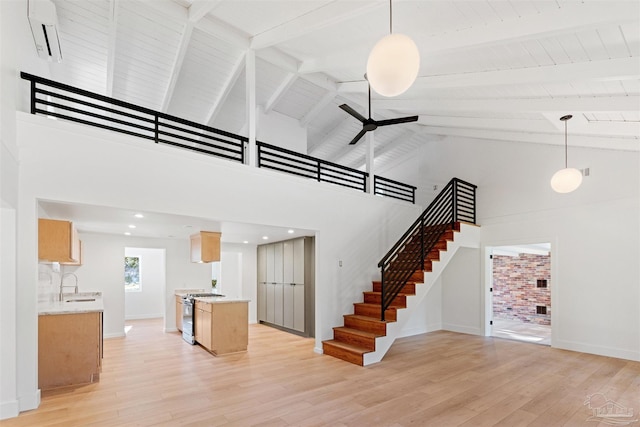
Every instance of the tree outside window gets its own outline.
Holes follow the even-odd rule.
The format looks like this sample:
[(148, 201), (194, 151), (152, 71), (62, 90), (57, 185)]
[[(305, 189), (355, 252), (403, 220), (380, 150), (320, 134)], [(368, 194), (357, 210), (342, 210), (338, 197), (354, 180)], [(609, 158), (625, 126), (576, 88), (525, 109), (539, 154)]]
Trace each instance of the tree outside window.
[(124, 275), (125, 287), (125, 292), (141, 292), (140, 267), (139, 257), (125, 257)]

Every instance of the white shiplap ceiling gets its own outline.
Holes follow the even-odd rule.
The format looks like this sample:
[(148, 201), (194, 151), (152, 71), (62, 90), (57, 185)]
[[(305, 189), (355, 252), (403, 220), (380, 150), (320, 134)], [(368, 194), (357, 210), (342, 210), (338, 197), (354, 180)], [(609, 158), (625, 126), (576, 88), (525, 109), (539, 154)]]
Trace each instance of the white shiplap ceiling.
[[(347, 145), (362, 125), (337, 107), (345, 102), (367, 116), (366, 84), (363, 79), (368, 53), (379, 38), (389, 33), (389, 2), (385, 0), (55, 0), (64, 62), (50, 65), (52, 79), (239, 134), (246, 128), (246, 53), (255, 52), (256, 102), (266, 112), (274, 111), (291, 117), (307, 128), (307, 151), (309, 155), (359, 169), (365, 163), (365, 139), (355, 146)], [(452, 137), (563, 145), (561, 116), (571, 113), (570, 145), (640, 152), (640, 2), (607, 0), (397, 0), (393, 2), (393, 30), (413, 37), (422, 55), (418, 80), (406, 93), (392, 99), (373, 94), (374, 119), (418, 114), (420, 121), (375, 130), (375, 171), (384, 172), (431, 140)]]
[[(267, 112), (274, 111), (294, 118), (308, 129), (308, 154), (353, 167), (362, 167), (365, 158), (361, 148), (346, 146), (361, 125), (337, 107), (345, 101), (366, 115), (366, 84), (362, 81), (368, 53), (377, 40), (389, 32), (389, 1), (376, 0), (53, 0), (57, 7), (64, 61), (51, 67), (56, 80), (233, 132), (245, 128), (245, 60), (248, 50), (256, 52), (256, 103)], [(640, 143), (640, 1), (511, 0), (473, 0), (469, 1), (397, 0), (393, 3), (393, 30), (411, 36), (420, 48), (422, 62), (418, 80), (405, 94), (391, 99), (372, 94), (376, 119), (418, 114), (420, 122), (376, 130), (376, 161), (384, 168), (383, 156), (391, 162), (430, 139), (446, 136), (562, 144), (560, 116), (574, 114), (570, 128), (572, 145), (639, 151)]]

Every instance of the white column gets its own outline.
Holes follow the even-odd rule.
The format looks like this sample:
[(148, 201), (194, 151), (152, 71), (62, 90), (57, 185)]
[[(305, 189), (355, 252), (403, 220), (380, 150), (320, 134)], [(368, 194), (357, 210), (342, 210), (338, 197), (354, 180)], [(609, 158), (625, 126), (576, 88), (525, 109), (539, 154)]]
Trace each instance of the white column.
[(368, 185), (367, 192), (374, 195), (374, 177), (375, 179), (374, 170), (374, 141), (375, 143), (374, 134), (374, 130), (366, 133), (367, 138), (366, 143), (366, 170), (369, 174), (368, 181)]
[(246, 53), (245, 71), (246, 77), (246, 112), (248, 136), (249, 139), (247, 156), (245, 162), (251, 166), (256, 166), (257, 162), (256, 149), (256, 117), (257, 113), (256, 108), (256, 78), (255, 55), (255, 51), (250, 49)]

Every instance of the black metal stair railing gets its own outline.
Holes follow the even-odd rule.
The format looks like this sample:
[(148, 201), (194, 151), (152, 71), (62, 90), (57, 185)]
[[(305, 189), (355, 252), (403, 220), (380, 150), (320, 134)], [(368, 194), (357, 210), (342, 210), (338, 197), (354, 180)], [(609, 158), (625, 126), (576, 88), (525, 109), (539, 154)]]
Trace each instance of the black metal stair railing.
[(378, 265), (381, 270), (381, 320), (385, 321), (385, 311), (389, 308), (404, 286), (415, 272), (424, 270), (424, 263), (429, 253), (433, 250), (444, 233), (455, 228), (455, 224), (461, 221), (476, 224), (476, 186), (454, 177), (442, 190), (414, 223), (409, 228), (381, 260)]

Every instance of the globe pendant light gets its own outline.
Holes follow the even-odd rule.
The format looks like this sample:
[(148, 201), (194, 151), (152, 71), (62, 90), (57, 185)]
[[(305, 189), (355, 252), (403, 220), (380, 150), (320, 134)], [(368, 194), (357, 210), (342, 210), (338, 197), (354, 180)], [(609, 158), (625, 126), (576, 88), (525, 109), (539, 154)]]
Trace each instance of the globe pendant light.
[(556, 172), (551, 179), (551, 186), (553, 190), (559, 193), (569, 193), (577, 189), (581, 185), (582, 179), (582, 174), (578, 169), (572, 168), (568, 168), (567, 163), (567, 154), (568, 150), (567, 145), (567, 120), (571, 119), (573, 115), (567, 115), (560, 118), (561, 121), (564, 121), (565, 127), (565, 168)]
[(418, 75), (420, 60), (418, 48), (411, 38), (402, 34), (393, 34), (392, 27), (392, 5), (390, 0), (390, 34), (379, 40), (369, 54), (366, 71), (371, 88), (382, 96), (391, 97), (404, 93), (413, 83)]

